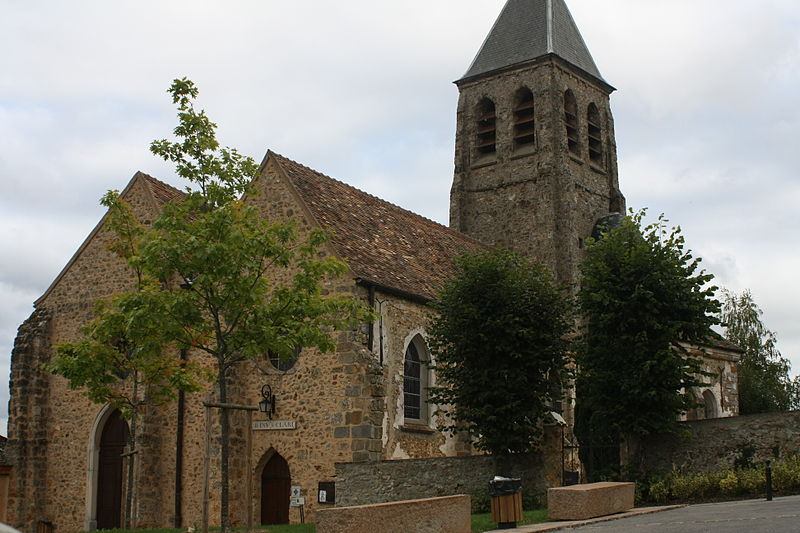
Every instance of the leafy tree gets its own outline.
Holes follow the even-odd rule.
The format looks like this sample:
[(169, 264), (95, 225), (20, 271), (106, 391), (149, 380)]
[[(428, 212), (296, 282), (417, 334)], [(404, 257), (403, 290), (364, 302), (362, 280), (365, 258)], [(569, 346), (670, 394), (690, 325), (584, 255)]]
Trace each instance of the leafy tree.
[(723, 293), (723, 302), (721, 318), (725, 333), (725, 338), (743, 348), (745, 352), (738, 366), (738, 385), (740, 414), (746, 414), (785, 411), (796, 407), (798, 384), (789, 378), (790, 362), (782, 356), (776, 346), (777, 340), (775, 333), (766, 328), (761, 319), (762, 311), (754, 300), (750, 290), (745, 290), (740, 295), (726, 290)]
[(499, 456), (531, 450), (541, 435), (541, 421), (551, 409), (550, 402), (561, 399), (555, 397), (553, 383), (560, 383), (567, 369), (571, 304), (563, 290), (555, 285), (549, 272), (513, 252), (491, 251), (458, 257), (455, 261), (458, 273), (446, 283), (433, 307), (439, 312), (430, 325), (430, 345), (440, 386), (429, 388), (430, 399), (441, 406), (453, 406), (446, 416), (452, 421), (443, 425), (442, 430), (469, 432), (478, 448)]
[[(131, 528), (134, 462), (137, 451), (138, 417), (148, 405), (161, 405), (174, 399), (178, 391), (197, 391), (205, 374), (203, 370), (180, 359), (175, 350), (165, 349), (165, 330), (161, 318), (165, 312), (163, 299), (159, 297), (159, 287), (137, 267), (133, 269), (136, 279), (135, 290), (96, 302), (95, 319), (81, 329), (82, 338), (75, 342), (66, 342), (56, 346), (56, 355), (48, 370), (67, 379), (70, 389), (82, 389), (90, 400), (99, 404), (109, 404), (120, 411), (122, 418), (131, 421), (128, 435), (128, 469), (124, 524), (126, 528)], [(120, 257), (127, 260), (137, 255), (137, 242), (145, 230), (137, 221), (128, 205), (120, 199), (118, 193), (110, 190), (100, 202), (109, 209), (105, 224), (116, 236), (107, 247)]]
[[(183, 199), (166, 204), (153, 225), (137, 234), (126, 258), (145, 280), (155, 280), (136, 293), (140, 299), (132, 312), (147, 312), (149, 319), (160, 326), (160, 335), (154, 343), (162, 349), (200, 354), (213, 363), (220, 405), (229, 405), (228, 384), (238, 363), (271, 352), (285, 359), (293, 356), (297, 348), (314, 347), (322, 351), (334, 350), (333, 329), (355, 326), (358, 320), (368, 318), (360, 302), (351, 296), (323, 296), (322, 283), (344, 274), (347, 265), (323, 252), (327, 236), (321, 230), (302, 234), (292, 222), (271, 223), (245, 198), (257, 194), (250, 185), (257, 168), (253, 160), (238, 153), (235, 149), (221, 148), (216, 138), (216, 125), (192, 104), (199, 93), (192, 80), (175, 79), (169, 90), (178, 109), (178, 126), (173, 130), (177, 141), (159, 140), (150, 144), (152, 153), (176, 164), (177, 174), (191, 182)], [(221, 528), (229, 531), (229, 482), (230, 426), (228, 408), (220, 408)], [(127, 340), (133, 348), (150, 343), (150, 337), (129, 330)], [(112, 319), (107, 312), (97, 318), (101, 322)], [(131, 293), (120, 298), (134, 298)]]
[(624, 218), (619, 226), (608, 230), (598, 239), (587, 242), (587, 256), (581, 266), (581, 284), (578, 299), (586, 320), (586, 326), (578, 359), (579, 370), (576, 384), (576, 433), (584, 445), (583, 463), (607, 468), (614, 458), (590, 456), (592, 443), (617, 444), (622, 435), (644, 436), (676, 431), (678, 416), (693, 407), (694, 401), (687, 391), (702, 384), (701, 361), (690, 356), (688, 345), (703, 345), (720, 305), (714, 298), (715, 287), (708, 285), (714, 277), (699, 268), (700, 261), (687, 250), (679, 228), (668, 228), (663, 215), (654, 223), (643, 226), (643, 211)]

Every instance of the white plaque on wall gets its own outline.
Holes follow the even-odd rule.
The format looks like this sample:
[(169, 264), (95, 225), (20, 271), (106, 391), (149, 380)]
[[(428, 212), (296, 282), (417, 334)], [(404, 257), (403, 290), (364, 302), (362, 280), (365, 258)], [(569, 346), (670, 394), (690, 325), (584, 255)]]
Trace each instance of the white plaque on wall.
[(252, 430), (292, 430), (296, 429), (296, 420), (254, 420), (252, 423)]

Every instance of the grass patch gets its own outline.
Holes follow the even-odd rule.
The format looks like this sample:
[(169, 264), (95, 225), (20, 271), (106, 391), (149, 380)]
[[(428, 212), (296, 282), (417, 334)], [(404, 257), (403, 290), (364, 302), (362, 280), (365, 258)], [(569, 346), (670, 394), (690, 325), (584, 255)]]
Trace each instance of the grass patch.
[(263, 526), (260, 530), (264, 533), (315, 533), (316, 529), (314, 524), (298, 524), (294, 525), (285, 525)]
[[(316, 529), (314, 524), (311, 523), (307, 524), (279, 525), (262, 526), (258, 525), (254, 526), (254, 531), (261, 533), (315, 533)], [(128, 530), (120, 529), (101, 530), (90, 533), (186, 533), (187, 528), (157, 528), (153, 529), (142, 529)], [(241, 531), (246, 530), (246, 527), (234, 527), (233, 531)], [(208, 531), (219, 531), (219, 527), (211, 527)], [(202, 533), (202, 527), (196, 527), (196, 533)]]
[[(254, 529), (261, 533), (315, 533), (316, 529), (314, 524), (296, 524), (292, 525), (284, 525), (256, 526)], [(472, 533), (478, 533), (496, 529), (497, 524), (492, 521), (491, 513), (475, 514), (471, 515), (472, 523)], [(547, 509), (538, 509), (540, 510), (526, 511), (523, 514), (523, 520), (517, 524), (521, 525), (541, 523), (547, 521)], [(106, 530), (102, 530), (102, 533), (186, 533), (187, 528), (173, 529), (175, 528), (164, 528), (162, 529), (149, 529), (127, 530), (120, 529)], [(220, 528), (210, 528), (210, 531), (218, 531)], [(195, 532), (202, 533), (201, 528), (197, 528)], [(242, 530), (246, 528), (235, 528), (235, 530)]]
[[(487, 513), (483, 514), (472, 514), (472, 533), (478, 533), (493, 530), (497, 528), (497, 524), (492, 519), (491, 513)], [(517, 524), (522, 525), (542, 523), (547, 521), (547, 509), (537, 509), (539, 510), (524, 511), (523, 516), (523, 520)]]

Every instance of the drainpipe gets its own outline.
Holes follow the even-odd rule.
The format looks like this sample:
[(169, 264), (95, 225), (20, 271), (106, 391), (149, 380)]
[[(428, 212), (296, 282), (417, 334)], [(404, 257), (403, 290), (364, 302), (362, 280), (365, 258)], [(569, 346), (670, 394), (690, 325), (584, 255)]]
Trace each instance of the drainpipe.
[[(375, 302), (375, 289), (374, 285), (368, 285), (368, 304), (371, 312), (374, 310)], [(374, 322), (370, 324), (368, 335), (368, 346), (371, 353), (374, 348)]]

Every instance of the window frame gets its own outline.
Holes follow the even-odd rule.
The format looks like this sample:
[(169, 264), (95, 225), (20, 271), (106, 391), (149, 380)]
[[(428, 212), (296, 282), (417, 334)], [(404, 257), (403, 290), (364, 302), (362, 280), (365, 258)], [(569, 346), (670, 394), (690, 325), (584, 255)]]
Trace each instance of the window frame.
[(536, 130), (536, 118), (535, 97), (532, 90), (527, 87), (522, 87), (517, 91), (515, 99), (514, 115), (514, 134), (513, 138), (515, 150), (522, 150), (535, 148), (537, 139)]
[(586, 129), (587, 141), (590, 162), (598, 167), (602, 167), (605, 160), (605, 156), (603, 142), (603, 128), (601, 115), (598, 107), (592, 102), (587, 107), (587, 125)]
[[(403, 366), (402, 409), (404, 423), (414, 425), (428, 425), (430, 413), (427, 395), (427, 390), (431, 383), (429, 364), (427, 345), (420, 335), (415, 335), (404, 349)], [(409, 406), (409, 397), (417, 400)], [(408, 370), (412, 371), (410, 376)]]
[(481, 98), (476, 108), (476, 114), (475, 125), (476, 129), (475, 142), (475, 148), (479, 157), (492, 157), (496, 155), (497, 151), (497, 136), (498, 122), (495, 102), (489, 96)]
[(564, 121), (567, 144), (568, 151), (572, 156), (581, 157), (580, 134), (580, 127), (578, 111), (578, 104), (574, 93), (571, 89), (567, 89), (564, 93)]

